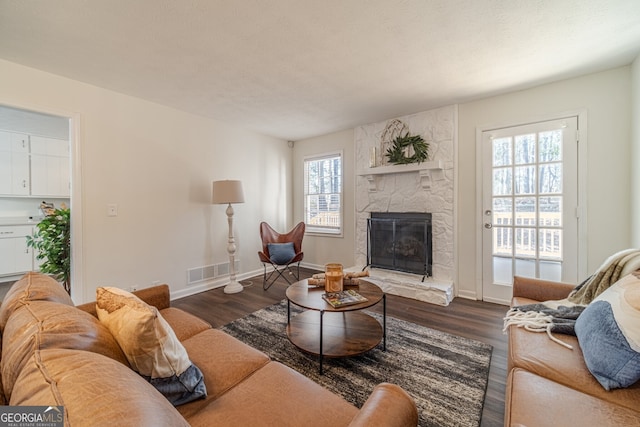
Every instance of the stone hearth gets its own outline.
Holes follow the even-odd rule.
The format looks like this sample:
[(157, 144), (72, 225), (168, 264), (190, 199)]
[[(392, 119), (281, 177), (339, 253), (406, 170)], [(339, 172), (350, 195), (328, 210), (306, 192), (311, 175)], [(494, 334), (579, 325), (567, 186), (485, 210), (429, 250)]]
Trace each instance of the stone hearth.
[[(386, 293), (444, 306), (448, 305), (453, 298), (453, 286), (452, 282), (442, 282), (429, 278), (422, 282), (421, 277), (416, 275), (394, 271), (375, 268), (369, 268), (370, 277), (367, 280), (377, 285)], [(362, 268), (353, 267), (345, 269), (346, 272), (354, 272), (361, 271)]]

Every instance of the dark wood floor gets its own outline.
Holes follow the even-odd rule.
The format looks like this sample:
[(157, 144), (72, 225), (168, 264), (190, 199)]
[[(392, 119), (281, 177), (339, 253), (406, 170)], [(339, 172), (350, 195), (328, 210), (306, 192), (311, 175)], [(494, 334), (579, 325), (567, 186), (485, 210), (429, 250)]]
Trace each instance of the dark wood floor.
[[(502, 332), (502, 319), (507, 310), (506, 306), (457, 298), (447, 308), (392, 295), (388, 295), (387, 310), (388, 315), (449, 333), (481, 341), (493, 346), (493, 350), (489, 380), (482, 418), (482, 426), (503, 426), (506, 368), (507, 337)], [(224, 294), (222, 288), (175, 300), (171, 304), (201, 317), (215, 327), (219, 327), (253, 312), (277, 302), (285, 298), (286, 282), (281, 278), (268, 291), (263, 291), (261, 276), (241, 282), (247, 287), (243, 292), (235, 294)], [(301, 269), (301, 277), (306, 278), (316, 271)]]

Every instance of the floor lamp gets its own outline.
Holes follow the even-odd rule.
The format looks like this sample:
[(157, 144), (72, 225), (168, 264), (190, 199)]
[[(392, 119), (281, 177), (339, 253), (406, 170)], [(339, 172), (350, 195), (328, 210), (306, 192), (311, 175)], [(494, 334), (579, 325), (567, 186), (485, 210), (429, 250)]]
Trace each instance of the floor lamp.
[(228, 244), (227, 248), (229, 256), (229, 260), (230, 282), (224, 288), (224, 292), (228, 294), (240, 292), (243, 290), (243, 286), (236, 281), (235, 262), (235, 255), (236, 249), (235, 240), (233, 234), (233, 217), (234, 211), (232, 205), (234, 203), (244, 203), (244, 195), (241, 181), (235, 180), (213, 181), (212, 194), (212, 204), (228, 204), (226, 211), (228, 219), (229, 232), (228, 239)]

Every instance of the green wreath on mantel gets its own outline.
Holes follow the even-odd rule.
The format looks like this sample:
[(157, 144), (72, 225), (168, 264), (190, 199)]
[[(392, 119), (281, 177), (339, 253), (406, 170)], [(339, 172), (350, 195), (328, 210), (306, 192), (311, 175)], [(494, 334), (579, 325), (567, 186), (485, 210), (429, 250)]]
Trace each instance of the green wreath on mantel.
[[(392, 142), (393, 145), (387, 149), (386, 154), (389, 163), (396, 164), (396, 165), (405, 164), (420, 163), (428, 159), (428, 154), (429, 144), (419, 135), (410, 136), (408, 132), (403, 136), (401, 135), (395, 138)], [(407, 150), (410, 146), (413, 150), (413, 155), (407, 157)]]

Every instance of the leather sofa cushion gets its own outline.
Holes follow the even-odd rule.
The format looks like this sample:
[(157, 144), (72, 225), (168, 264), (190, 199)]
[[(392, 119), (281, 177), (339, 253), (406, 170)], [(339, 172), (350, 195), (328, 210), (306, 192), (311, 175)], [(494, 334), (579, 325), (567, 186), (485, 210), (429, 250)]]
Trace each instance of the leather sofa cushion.
[(512, 426), (521, 425), (529, 427), (557, 425), (558, 426), (628, 426), (640, 424), (640, 412), (632, 410), (583, 393), (521, 369), (514, 369), (509, 375), (507, 382), (507, 393), (505, 426)]
[(35, 272), (28, 272), (21, 279), (14, 283), (5, 296), (0, 307), (0, 331), (3, 331), (7, 321), (14, 311), (28, 301), (50, 301), (72, 306), (74, 305), (69, 295), (59, 283), (49, 276)]
[(62, 405), (65, 410), (66, 425), (85, 426), (101, 426), (108, 427), (129, 425), (142, 426), (189, 426), (167, 399), (141, 377), (135, 374), (126, 366), (114, 360), (99, 354), (80, 350), (49, 349), (34, 351), (19, 376), (10, 401), (10, 405)]
[(203, 372), (207, 392), (207, 396), (204, 400), (200, 400), (183, 405), (178, 408), (183, 415), (188, 418), (253, 374), (271, 361), (267, 355), (229, 335), (217, 329), (208, 329), (184, 341), (183, 344), (191, 359)]
[(170, 307), (159, 311), (162, 316), (174, 331), (177, 337), (181, 342), (196, 335), (201, 332), (211, 328), (211, 325), (203, 320), (195, 316), (180, 309)]
[(333, 393), (295, 371), (277, 362), (270, 362), (225, 394), (209, 404), (200, 411), (187, 418), (192, 427), (227, 426), (275, 426), (284, 427), (347, 426), (358, 412), (357, 408)]
[(636, 408), (640, 391), (640, 382), (624, 389), (606, 391), (589, 372), (576, 337), (562, 334), (555, 334), (554, 336), (564, 342), (573, 346), (573, 351), (550, 340), (546, 333), (529, 332), (521, 328), (509, 327), (508, 371), (514, 368), (521, 368), (564, 385), (602, 399), (629, 408)]
[[(14, 283), (5, 296), (0, 307), (0, 333), (3, 331), (7, 321), (15, 309), (23, 305), (24, 300), (46, 300), (57, 301), (69, 305), (73, 305), (71, 298), (60, 284), (50, 277), (36, 272), (31, 272), (24, 275), (21, 279)], [(4, 394), (4, 387), (0, 377), (0, 404), (5, 405), (7, 400)], [(0, 348), (2, 344), (2, 339), (0, 336)]]
[(50, 348), (73, 349), (89, 351), (101, 354), (111, 358), (125, 365), (129, 366), (123, 353), (111, 333), (96, 318), (72, 306), (48, 301), (26, 301), (23, 306), (13, 312), (6, 324), (3, 335), (4, 344), (2, 348), (2, 357), (0, 364), (5, 395), (9, 398), (17, 377), (26, 361), (35, 350)]

